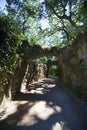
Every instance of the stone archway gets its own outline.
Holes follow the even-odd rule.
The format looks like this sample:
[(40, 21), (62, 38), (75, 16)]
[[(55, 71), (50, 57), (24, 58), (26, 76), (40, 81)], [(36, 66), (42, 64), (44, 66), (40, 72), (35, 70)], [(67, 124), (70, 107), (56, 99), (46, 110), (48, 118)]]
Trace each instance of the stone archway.
[[(50, 56), (56, 56), (58, 59), (61, 70), (61, 75), (63, 83), (64, 83), (68, 86), (71, 87), (73, 91), (79, 94), (77, 95), (79, 95), (87, 100), (87, 33), (84, 33), (77, 35), (75, 39), (72, 44), (66, 47), (59, 49), (57, 47), (53, 47), (49, 49), (48, 48), (44, 49), (37, 45), (33, 46), (29, 45), (28, 41), (23, 41), (23, 43), (20, 47), (19, 52), (20, 57), (17, 64), (14, 74), (14, 75), (11, 80), (13, 80), (10, 82), (9, 80), (9, 85), (6, 90), (6, 94), (9, 94), (9, 87), (10, 85), (12, 96), (16, 95), (14, 94), (19, 94), (20, 90), (20, 87), (26, 71), (27, 66), (30, 62), (31, 64), (33, 60), (40, 57), (45, 56), (49, 57)], [(8, 96), (9, 98), (9, 95)]]
[[(53, 47), (50, 49), (44, 49), (37, 45), (33, 46), (29, 45), (28, 41), (23, 41), (23, 43), (20, 50), (20, 55), (21, 53), (24, 55), (21, 55), (20, 59), (22, 59), (21, 62), (21, 68), (18, 66), (14, 75), (16, 75), (14, 79), (13, 78), (13, 84), (12, 89), (17, 90), (18, 92), (19, 88), (19, 79), (20, 75), (22, 76), (23, 73), (25, 73), (26, 68), (29, 63), (30, 63), (35, 59), (43, 56), (47, 56), (47, 57), (51, 56), (55, 56), (59, 59), (58, 60), (61, 70), (61, 74), (62, 80), (66, 85), (70, 86), (75, 90), (77, 87), (78, 85), (78, 88), (81, 88), (81, 91), (85, 91), (83, 92), (85, 96), (87, 95), (85, 90), (87, 87), (87, 76), (85, 76), (87, 73), (87, 60), (86, 56), (87, 48), (87, 35), (85, 34), (80, 34), (80, 36), (77, 36), (75, 40), (74, 40), (72, 45), (70, 46), (59, 49), (57, 47)], [(84, 86), (84, 89), (80, 87), (83, 86)], [(84, 59), (83, 61), (80, 59)], [(21, 80), (21, 78), (20, 77), (20, 82)], [(16, 80), (14, 80), (15, 79), (16, 77)], [(85, 71), (85, 75), (84, 73)]]
[[(79, 88), (81, 88), (81, 91), (84, 91), (83, 93), (84, 93), (84, 95), (87, 95), (85, 92), (87, 91), (84, 91), (87, 88), (87, 76), (85, 76), (87, 74), (87, 33), (84, 34), (80, 34), (76, 36), (75, 40), (73, 42), (71, 46), (66, 47), (59, 49), (57, 47), (53, 47), (49, 49), (46, 48), (46, 49), (43, 49), (39, 46), (36, 45), (35, 46), (30, 46), (29, 44), (25, 49), (23, 47), (24, 51), (23, 51), (24, 53), (23, 53), (24, 55), (23, 55), (23, 59), (26, 59), (27, 62), (36, 58), (43, 56), (47, 56), (48, 58), (49, 56), (56, 56), (58, 58), (58, 61), (60, 66), (60, 69), (61, 69), (61, 76), (64, 83), (67, 84), (68, 86), (71, 86), (72, 88), (74, 88), (74, 91), (77, 88), (77, 86), (79, 86)], [(83, 88), (81, 88), (81, 86), (84, 86), (84, 90), (83, 90)], [(33, 54), (31, 55), (31, 52), (33, 52)], [(82, 59), (84, 59), (83, 61)], [(25, 43), (25, 42), (24, 42)], [(28, 43), (27, 43), (28, 44)], [(77, 90), (76, 91), (77, 91)]]

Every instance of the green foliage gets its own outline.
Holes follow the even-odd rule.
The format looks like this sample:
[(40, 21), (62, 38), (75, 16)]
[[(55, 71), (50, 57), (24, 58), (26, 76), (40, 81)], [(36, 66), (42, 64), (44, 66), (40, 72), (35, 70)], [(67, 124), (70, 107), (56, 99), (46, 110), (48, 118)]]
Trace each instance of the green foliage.
[(18, 23), (21, 30), (21, 34), (22, 32), (25, 36), (28, 29), (29, 29), (29, 24), (30, 26), (29, 21), (30, 16), (32, 18), (36, 18), (38, 11), (37, 5), (38, 7), (38, 2), (36, 1), (22, 0), (23, 1), (18, 0), (14, 0), (12, 1), (6, 3), (8, 3), (7, 8), (7, 12), (8, 10), (9, 15), (13, 16), (16, 22)]
[(10, 76), (10, 79), (12, 74), (13, 74), (15, 67), (18, 56), (17, 51), (18, 46), (20, 42), (19, 43), (20, 39), (19, 41), (20, 37), (21, 37), (17, 28), (17, 25), (12, 18), (3, 14), (0, 17), (0, 78), (1, 76), (0, 82), (1, 84), (1, 80), (4, 82), (8, 82)]
[[(33, 45), (38, 44), (44, 47), (44, 48), (48, 46), (59, 46), (59, 47), (67, 45), (72, 42), (72, 41), (75, 37), (76, 34), (80, 32), (85, 32), (87, 29), (87, 16), (86, 18), (87, 10), (87, 4), (86, 0), (46, 0), (45, 3), (46, 8), (43, 9), (46, 11), (48, 17), (47, 18), (49, 23), (49, 27), (47, 29), (41, 30), (39, 25), (38, 24), (39, 21), (41, 17), (40, 15), (43, 14), (43, 12), (40, 13), (38, 8), (39, 6), (39, 0), (17, 0), (10, 1), (12, 0), (7, 0), (8, 5), (7, 6), (7, 10), (10, 16), (14, 18), (14, 19), (18, 25), (18, 30), (20, 30), (22, 34), (26, 36), (32, 46)], [(59, 45), (60, 44), (62, 45)]]
[[(46, 3), (46, 7), (49, 18), (50, 26), (51, 26), (50, 33), (50, 34), (55, 36), (54, 33), (55, 33), (59, 36), (60, 40), (57, 40), (59, 41), (55, 44), (61, 43), (61, 42), (65, 44), (65, 43), (67, 44), (71, 43), (71, 42), (74, 38), (74, 36), (80, 32), (83, 32), (87, 30), (87, 4), (86, 0), (69, 0), (71, 1), (65, 0), (47, 0)], [(61, 36), (60, 34), (61, 32)]]
[(56, 75), (57, 71), (57, 66), (56, 65), (52, 65), (49, 70), (48, 75), (51, 75), (58, 76)]
[(38, 64), (42, 64), (40, 63), (45, 64), (47, 63), (47, 57), (41, 57), (37, 59), (34, 61)]
[[(16, 65), (17, 59), (22, 55), (23, 57), (22, 53), (25, 54), (25, 58), (27, 54), (30, 54), (30, 58), (35, 57), (37, 58), (38, 53), (39, 54), (43, 55), (41, 46), (45, 48), (48, 47), (44, 52), (48, 52), (49, 48), (53, 47), (52, 50), (55, 50), (56, 46), (58, 49), (64, 47), (67, 45), (72, 43), (73, 39), (75, 39), (76, 35), (80, 33), (86, 32), (87, 28), (87, 0), (46, 0), (44, 6), (45, 4), (44, 10), (47, 15), (45, 20), (48, 20), (48, 27), (44, 29), (43, 30), (39, 24), (38, 24), (42, 18), (38, 8), (39, 6), (39, 0), (6, 0), (7, 4), (6, 8), (8, 13), (8, 15), (6, 15), (0, 11), (0, 85), (8, 83), (9, 79), (13, 74), (14, 76), (14, 72)], [(46, 64), (48, 59), (45, 57), (43, 57), (36, 60), (35, 63), (39, 64), (40, 63)], [(52, 66), (50, 69), (49, 74), (55, 74), (55, 70), (56, 72), (57, 70), (56, 66)], [(21, 41), (29, 41), (29, 44), (27, 48), (25, 44), (21, 44)], [(20, 46), (22, 52), (18, 51)], [(34, 51), (33, 53), (32, 51), (32, 47)]]

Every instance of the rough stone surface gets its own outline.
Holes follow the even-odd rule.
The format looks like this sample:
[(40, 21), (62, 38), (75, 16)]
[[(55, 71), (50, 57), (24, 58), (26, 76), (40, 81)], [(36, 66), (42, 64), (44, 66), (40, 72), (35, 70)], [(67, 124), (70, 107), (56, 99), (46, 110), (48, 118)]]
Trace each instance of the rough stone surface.
[[(73, 42), (73, 44), (72, 45), (59, 50), (57, 48), (45, 49), (43, 50), (41, 47), (37, 46), (34, 47), (30, 46), (28, 47), (26, 43), (26, 48), (23, 47), (22, 53), (24, 53), (24, 60), (23, 60), (20, 68), (20, 64), (16, 71), (13, 80), (13, 84), (12, 82), (11, 87), (12, 93), (14, 93), (18, 91), (19, 92), (20, 87), (26, 71), (27, 65), (26, 61), (27, 62), (31, 60), (31, 61), (36, 58), (43, 56), (54, 56), (58, 57), (59, 64), (60, 66), (61, 74), (60, 74), (64, 83), (75, 91), (78, 95), (87, 100), (87, 33), (83, 34), (79, 34)], [(4, 94), (1, 94), (0, 101), (1, 102), (2, 102)], [(30, 76), (28, 76), (28, 79), (30, 83)], [(3, 87), (2, 85), (2, 91), (0, 88), (0, 92), (2, 93)], [(34, 54), (31, 53), (34, 52)], [(32, 59), (31, 57), (32, 55)], [(29, 70), (31, 70), (30, 68)], [(1, 84), (0, 85), (1, 88)], [(30, 75), (30, 72), (29, 73)], [(1, 80), (0, 82), (1, 83)], [(8, 87), (9, 89), (9, 86)]]
[(66, 48), (61, 52), (60, 57), (60, 61), (59, 59), (62, 69), (63, 81), (66, 85), (71, 86), (72, 89), (80, 96), (87, 100), (87, 34), (83, 34), (81, 35), (82, 34), (78, 35), (74, 42), (73, 43), (70, 47), (71, 48)]

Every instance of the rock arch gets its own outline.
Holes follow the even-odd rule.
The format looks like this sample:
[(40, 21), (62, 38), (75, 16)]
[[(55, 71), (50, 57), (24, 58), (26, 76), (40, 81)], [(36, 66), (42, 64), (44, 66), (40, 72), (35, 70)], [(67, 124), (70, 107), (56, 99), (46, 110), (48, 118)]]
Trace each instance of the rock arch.
[[(28, 46), (30, 47), (24, 50), (26, 50), (23, 57), (28, 63), (28, 61), (32, 61), (33, 59), (38, 58), (42, 56), (48, 56), (46, 57), (52, 56), (56, 56), (58, 59), (59, 64), (61, 68), (61, 71), (62, 81), (73, 90), (77, 93), (79, 93), (79, 95), (87, 99), (87, 33), (81, 33), (83, 34), (78, 34), (74, 40), (72, 44), (73, 45), (70, 45), (61, 49), (56, 48), (58, 47), (53, 47), (49, 49), (43, 49), (39, 46), (35, 45), (36, 46)], [(84, 61), (82, 60), (83, 58), (84, 60)], [(31, 53), (32, 52), (34, 53)]]
[[(37, 45), (33, 46), (29, 45), (28, 41), (23, 41), (23, 43), (19, 48), (20, 60), (19, 58), (18, 63), (12, 80), (11, 85), (11, 90), (13, 94), (12, 94), (13, 96), (16, 91), (16, 94), (19, 93), (20, 87), (26, 71), (28, 65), (31, 64), (33, 64), (33, 60), (40, 57), (45, 56), (49, 57), (50, 56), (56, 56), (58, 59), (59, 64), (61, 68), (61, 73), (62, 81), (79, 95), (84, 98), (87, 99), (87, 33), (85, 33), (77, 35), (75, 40), (73, 41), (72, 45), (70, 45), (61, 49), (56, 48), (58, 47), (53, 47), (49, 49), (48, 48), (44, 49)], [(83, 59), (84, 59), (84, 61), (80, 60)], [(32, 66), (34, 65), (30, 65)]]

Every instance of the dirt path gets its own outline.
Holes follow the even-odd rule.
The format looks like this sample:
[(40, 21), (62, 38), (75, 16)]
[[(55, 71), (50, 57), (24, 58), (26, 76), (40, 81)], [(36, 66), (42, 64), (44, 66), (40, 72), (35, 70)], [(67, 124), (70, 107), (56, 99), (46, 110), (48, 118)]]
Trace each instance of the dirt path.
[[(1, 118), (0, 125), (0, 130), (87, 130), (87, 113), (85, 112), (87, 104), (85, 102), (85, 105), (81, 104), (81, 101), (79, 105), (79, 100), (69, 91), (65, 88), (63, 86), (56, 78), (49, 78), (37, 83), (32, 84), (29, 86), (29, 90), (24, 93), (21, 93), (18, 97), (17, 96), (13, 102), (9, 103), (4, 116)], [(85, 108), (85, 109), (82, 108), (86, 107)]]

